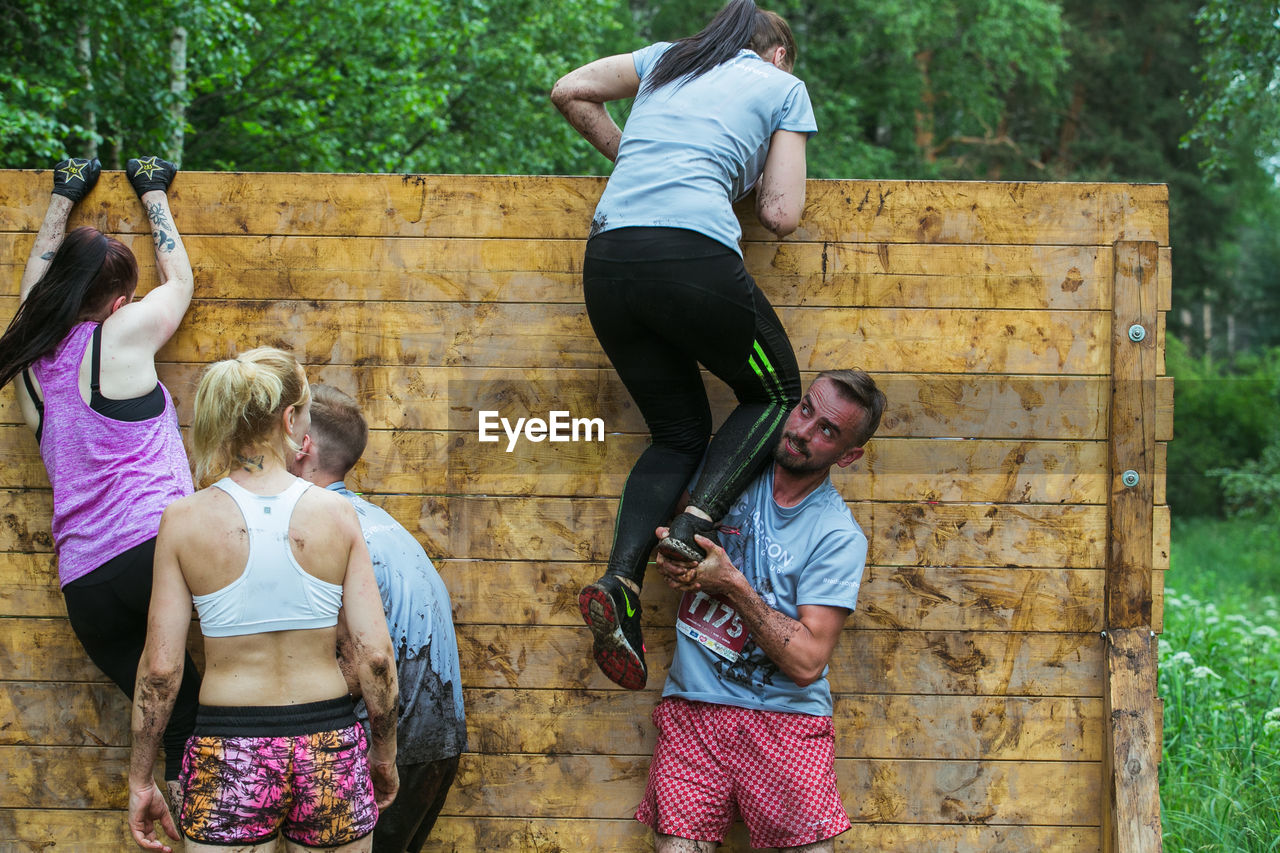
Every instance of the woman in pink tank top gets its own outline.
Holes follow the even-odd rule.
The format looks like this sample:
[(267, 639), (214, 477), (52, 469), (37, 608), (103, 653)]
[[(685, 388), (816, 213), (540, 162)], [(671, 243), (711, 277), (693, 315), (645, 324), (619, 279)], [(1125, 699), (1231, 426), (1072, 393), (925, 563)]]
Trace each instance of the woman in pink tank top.
[[(131, 698), (145, 638), (155, 540), (162, 512), (169, 503), (192, 492), (192, 482), (172, 399), (156, 377), (155, 354), (175, 332), (192, 299), (194, 274), (173, 220), (166, 192), (177, 168), (156, 156), (128, 161), (126, 172), (150, 224), (161, 284), (135, 302), (138, 265), (129, 247), (89, 226), (65, 231), (73, 208), (94, 186), (102, 168), (97, 160), (68, 159), (54, 166), (52, 198), (21, 278), (19, 308), (0, 341), (0, 386), (14, 381), (22, 414), (35, 433), (53, 492), (52, 523), (60, 583), (73, 629), (92, 661)], [(199, 685), (199, 674), (190, 666), (166, 737), (166, 779), (175, 794), (182, 749), (194, 725)]]

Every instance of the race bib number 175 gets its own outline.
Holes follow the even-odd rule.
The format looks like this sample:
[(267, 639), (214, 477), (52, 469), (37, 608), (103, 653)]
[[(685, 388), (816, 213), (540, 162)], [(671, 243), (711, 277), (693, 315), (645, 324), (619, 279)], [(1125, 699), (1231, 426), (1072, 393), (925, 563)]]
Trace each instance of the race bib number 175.
[(731, 662), (738, 660), (749, 635), (735, 610), (719, 596), (698, 591), (685, 593), (680, 603), (677, 628), (681, 633), (705, 646), (716, 654)]

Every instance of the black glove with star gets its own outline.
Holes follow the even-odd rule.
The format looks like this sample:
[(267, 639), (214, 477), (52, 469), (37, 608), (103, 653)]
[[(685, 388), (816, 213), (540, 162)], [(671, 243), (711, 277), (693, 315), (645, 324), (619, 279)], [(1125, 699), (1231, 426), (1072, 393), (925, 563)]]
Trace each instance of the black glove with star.
[(70, 199), (73, 202), (78, 202), (84, 198), (97, 181), (101, 171), (101, 165), (98, 159), (69, 158), (54, 165), (53, 175), (54, 183), (52, 192)]
[(132, 186), (139, 197), (150, 191), (166, 191), (176, 175), (178, 170), (175, 165), (156, 156), (150, 156), (138, 159), (130, 159), (126, 164), (126, 174)]

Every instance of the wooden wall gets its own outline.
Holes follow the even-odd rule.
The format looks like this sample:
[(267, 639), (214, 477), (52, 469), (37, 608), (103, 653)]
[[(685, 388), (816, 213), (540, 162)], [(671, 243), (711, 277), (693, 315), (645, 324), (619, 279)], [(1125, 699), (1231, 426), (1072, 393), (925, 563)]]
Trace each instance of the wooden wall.
[[(861, 365), (879, 377), (891, 405), (865, 459), (836, 479), (872, 544), (859, 606), (832, 660), (840, 784), (855, 827), (837, 843), (840, 851), (1085, 851), (1157, 849), (1159, 729), (1149, 628), (1159, 631), (1161, 579), (1169, 557), (1163, 445), (1172, 435), (1172, 381), (1163, 377), (1163, 316), (1171, 301), (1166, 187), (1148, 185), (811, 181), (801, 230), (779, 243), (744, 209), (746, 262), (788, 327), (807, 381), (821, 368)], [(353, 392), (366, 406), (374, 432), (354, 484), (417, 533), (451, 588), (461, 650), (471, 744), (429, 850), (649, 850), (647, 830), (633, 820), (654, 738), (649, 713), (663, 682), (673, 643), (673, 594), (657, 581), (644, 590), (651, 689), (637, 694), (618, 689), (595, 669), (576, 605), (577, 589), (602, 571), (621, 482), (646, 439), (642, 422), (595, 341), (579, 299), (583, 239), (602, 181), (584, 178), (182, 173), (171, 202), (196, 271), (196, 299), (183, 327), (159, 356), (185, 425), (201, 365), (259, 343), (289, 347), (307, 363), (310, 376)], [(0, 408), (0, 848), (24, 850), (129, 850), (123, 812), (129, 735), (127, 703), (85, 658), (65, 622), (48, 525), (51, 497), (36, 446), (6, 389)], [(0, 315), (12, 316), (22, 267), (43, 213), (50, 173), (21, 171), (0, 179)], [(604, 443), (480, 444), (476, 413), (488, 408), (514, 419), (560, 409), (606, 421)], [(96, 225), (133, 245), (143, 268), (143, 290), (155, 283), (148, 228), (122, 173), (108, 172), (72, 221)], [(712, 382), (719, 418), (728, 408), (728, 391)], [(1126, 331), (1141, 319), (1148, 336), (1134, 344)], [(748, 850), (740, 825), (726, 849)], [(1120, 482), (1129, 468), (1143, 476), (1134, 490)]]

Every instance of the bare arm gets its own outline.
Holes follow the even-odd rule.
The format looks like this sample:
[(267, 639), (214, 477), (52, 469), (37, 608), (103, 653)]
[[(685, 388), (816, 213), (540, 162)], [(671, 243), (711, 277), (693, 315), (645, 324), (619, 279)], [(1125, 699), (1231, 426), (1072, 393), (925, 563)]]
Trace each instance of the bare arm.
[(604, 107), (605, 102), (636, 96), (640, 83), (631, 54), (619, 54), (593, 61), (570, 72), (558, 80), (551, 92), (551, 100), (572, 126), (599, 151), (611, 161), (616, 160), (622, 132)]
[(368, 711), (371, 739), (369, 758), (379, 808), (385, 808), (393, 801), (398, 785), (398, 776), (395, 764), (398, 687), (393, 650), (371, 560), (354, 510), (348, 505), (343, 508), (342, 522), (351, 537), (350, 555), (343, 585), (343, 608), (347, 638), (342, 650), (349, 658)]
[(53, 194), (29, 256), (20, 284), (20, 299), (25, 300), (33, 286), (47, 270), (56, 250), (61, 244), (65, 236), (67, 222), (74, 204), (73, 200), (61, 195)]
[[(759, 647), (790, 678), (802, 687), (820, 678), (830, 659), (850, 611), (845, 608), (821, 605), (799, 605), (797, 619), (793, 619), (766, 604), (743, 574), (731, 563), (724, 549), (700, 535), (696, 540), (709, 555), (696, 568), (696, 574), (690, 574), (691, 563), (671, 559), (662, 551), (658, 551), (658, 567), (673, 588), (688, 590), (700, 590), (724, 596), (735, 610)], [(659, 527), (659, 538), (667, 532)]]
[(769, 151), (757, 190), (756, 210), (760, 222), (780, 238), (793, 232), (798, 226), (805, 202), (806, 158), (807, 133), (779, 130), (772, 135)]
[(142, 299), (121, 308), (114, 319), (123, 338), (146, 348), (155, 353), (171, 338), (179, 326), (192, 300), (194, 285), (193, 271), (184, 244), (175, 224), (166, 193), (162, 190), (151, 190), (142, 194), (141, 201), (150, 224), (158, 269), (162, 282)]
[(74, 204), (84, 198), (97, 182), (101, 170), (100, 163), (96, 160), (69, 158), (56, 164), (53, 169), (53, 185), (50, 203), (30, 254), (20, 284), (20, 299), (25, 300), (30, 290), (46, 271), (57, 249), (64, 239), (67, 221)]
[(192, 597), (180, 569), (174, 544), (175, 530), (182, 525), (171, 508), (164, 513), (157, 539), (147, 637), (136, 680), (132, 722), (132, 748), (129, 773), (129, 825), (135, 841), (144, 849), (169, 850), (157, 837), (156, 820), (171, 838), (177, 839), (178, 835), (161, 793), (152, 776), (164, 729), (170, 716), (183, 674), (186, 637), (191, 618)]

